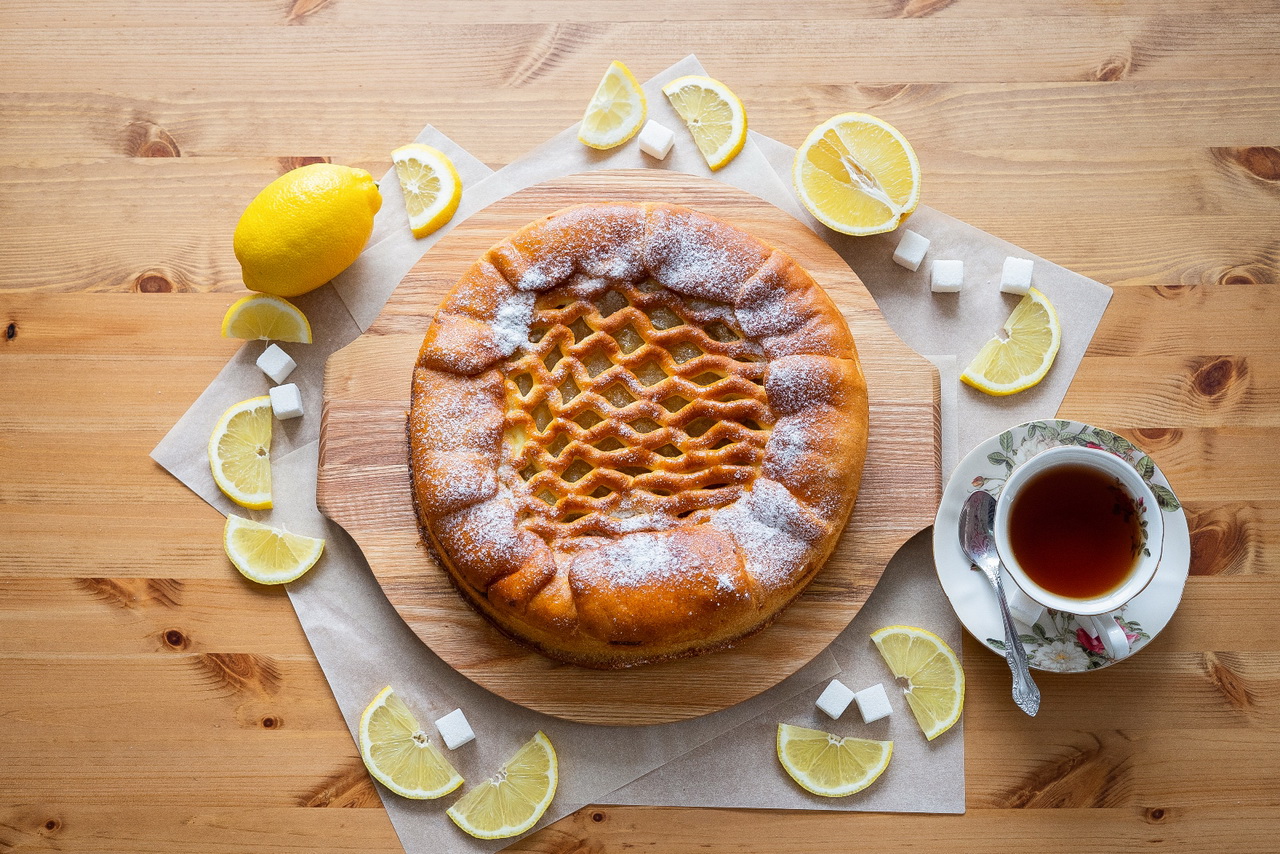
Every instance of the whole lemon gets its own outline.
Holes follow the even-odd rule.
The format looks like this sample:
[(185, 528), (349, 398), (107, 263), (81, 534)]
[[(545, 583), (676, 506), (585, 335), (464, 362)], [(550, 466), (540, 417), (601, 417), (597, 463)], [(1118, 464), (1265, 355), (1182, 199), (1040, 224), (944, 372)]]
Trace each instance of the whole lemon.
[(237, 225), (233, 240), (234, 253), (241, 265), (243, 281), (249, 289), (283, 297), (299, 296), (320, 287), (351, 265), (362, 250), (372, 231), (374, 214), (381, 208), (382, 197), (370, 174), (365, 170), (327, 163), (315, 163), (295, 169), (278, 178), (261, 191), (246, 208)]

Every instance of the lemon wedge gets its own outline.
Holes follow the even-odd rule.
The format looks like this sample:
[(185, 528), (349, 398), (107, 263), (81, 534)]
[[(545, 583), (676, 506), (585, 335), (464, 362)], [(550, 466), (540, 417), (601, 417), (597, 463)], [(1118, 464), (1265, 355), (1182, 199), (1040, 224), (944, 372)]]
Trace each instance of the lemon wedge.
[(298, 343), (312, 343), (312, 332), (309, 322), (301, 310), (282, 298), (263, 294), (245, 296), (232, 304), (224, 315), (221, 331), (223, 337), (253, 340), (271, 340)]
[(733, 160), (743, 148), (747, 133), (747, 116), (742, 102), (725, 84), (705, 76), (690, 75), (677, 78), (663, 87), (663, 91), (692, 134), (711, 171), (719, 170)]
[(362, 759), (372, 776), (396, 794), (410, 799), (423, 800), (439, 798), (457, 789), (465, 781), (434, 745), (402, 700), (387, 686), (371, 701), (362, 714), (359, 729), (359, 743)]
[(913, 627), (897, 625), (879, 629), (870, 636), (897, 680), (905, 680), (905, 698), (926, 738), (931, 741), (949, 729), (958, 721), (962, 711), (964, 696), (964, 673), (954, 652), (941, 638), (929, 631)]
[(827, 797), (843, 797), (863, 790), (875, 782), (888, 766), (893, 752), (893, 742), (837, 736), (826, 732), (780, 723), (777, 732), (777, 755), (784, 769), (803, 788), (815, 794)]
[(586, 109), (579, 130), (579, 141), (588, 146), (598, 149), (608, 149), (618, 146), (632, 138), (644, 123), (647, 113), (647, 102), (639, 83), (625, 64), (614, 60), (609, 66)]
[(965, 369), (961, 376), (963, 382), (988, 394), (1002, 396), (1022, 391), (1039, 383), (1053, 364), (1061, 343), (1061, 327), (1054, 307), (1044, 294), (1033, 287), (1015, 307), (1004, 326), (1008, 338), (994, 337), (987, 342)]
[(270, 455), (273, 421), (273, 414), (269, 395), (238, 402), (226, 410), (215, 425), (209, 441), (208, 454), (213, 477), (220, 490), (237, 504), (250, 509), (266, 509), (272, 507)]
[(228, 516), (224, 530), (224, 548), (233, 565), (246, 577), (258, 583), (272, 585), (293, 581), (305, 574), (318, 560), (323, 552), (325, 540), (294, 534), (254, 521), (236, 516)]
[(415, 237), (420, 238), (435, 232), (452, 218), (458, 207), (462, 194), (462, 181), (449, 157), (434, 147), (418, 143), (411, 143), (392, 151), (392, 159), (404, 196), (410, 226)]
[(495, 777), (483, 782), (467, 792), (446, 811), (449, 817), (465, 832), (477, 838), (496, 839), (516, 836), (532, 828), (543, 815), (554, 797), (558, 780), (558, 765), (555, 751), (545, 734), (539, 731), (513, 755)]
[(815, 127), (797, 151), (793, 165), (793, 181), (800, 201), (823, 224), (840, 233), (852, 235), (870, 235), (893, 230), (916, 209), (920, 196), (920, 166), (914, 151), (904, 136), (888, 123), (867, 114), (845, 112)]

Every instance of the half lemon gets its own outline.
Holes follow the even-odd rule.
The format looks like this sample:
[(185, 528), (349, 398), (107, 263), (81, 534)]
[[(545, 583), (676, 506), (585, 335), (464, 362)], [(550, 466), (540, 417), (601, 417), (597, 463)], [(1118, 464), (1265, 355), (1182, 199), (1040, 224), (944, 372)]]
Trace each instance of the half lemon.
[(851, 235), (870, 235), (893, 230), (916, 209), (920, 196), (920, 165), (912, 147), (899, 131), (884, 121), (864, 113), (843, 113), (815, 127), (797, 151), (793, 165), (793, 181), (800, 201), (823, 224), (840, 233)]
[(631, 139), (641, 128), (647, 116), (647, 102), (640, 85), (627, 66), (615, 60), (606, 71), (585, 111), (579, 130), (579, 141), (590, 147), (598, 149), (611, 149)]
[(224, 549), (230, 560), (244, 576), (257, 583), (271, 585), (294, 581), (312, 568), (322, 555), (325, 543), (323, 539), (294, 534), (254, 521), (233, 515), (228, 516), (224, 530)]
[(359, 729), (359, 745), (362, 758), (372, 776), (397, 795), (412, 799), (423, 800), (439, 798), (457, 789), (465, 781), (434, 745), (402, 700), (387, 686), (371, 701), (362, 714)]
[(896, 625), (877, 630), (870, 636), (894, 675), (902, 684), (906, 700), (926, 738), (931, 741), (949, 729), (959, 720), (963, 707), (965, 681), (962, 668), (953, 650), (936, 634), (920, 628)]
[(496, 776), (481, 783), (466, 793), (446, 811), (449, 817), (465, 832), (475, 837), (487, 839), (507, 838), (521, 834), (533, 827), (545, 812), (554, 797), (558, 780), (558, 763), (555, 751), (545, 734), (539, 731), (508, 760)]
[(272, 507), (270, 455), (273, 421), (273, 414), (270, 397), (264, 395), (239, 402), (226, 410), (215, 425), (209, 441), (208, 454), (213, 477), (220, 490), (235, 503), (250, 509), (266, 509)]
[(415, 237), (420, 238), (435, 232), (452, 218), (458, 207), (462, 193), (462, 181), (449, 157), (434, 147), (418, 143), (411, 143), (392, 151), (392, 159), (403, 194), (411, 229)]
[(875, 782), (888, 766), (893, 752), (893, 742), (837, 736), (826, 732), (780, 723), (777, 732), (777, 755), (784, 769), (802, 787), (815, 794), (827, 797), (843, 797), (863, 790)]
[(706, 76), (690, 75), (675, 79), (663, 87), (663, 91), (692, 134), (711, 171), (717, 171), (733, 160), (743, 148), (747, 133), (747, 118), (744, 104), (725, 84)]
[(1052, 366), (1061, 344), (1061, 327), (1054, 307), (1044, 294), (1032, 287), (1017, 305), (1004, 325), (1007, 338), (993, 337), (982, 348), (961, 374), (961, 380), (972, 387), (991, 395), (1002, 396), (1022, 391), (1039, 383)]

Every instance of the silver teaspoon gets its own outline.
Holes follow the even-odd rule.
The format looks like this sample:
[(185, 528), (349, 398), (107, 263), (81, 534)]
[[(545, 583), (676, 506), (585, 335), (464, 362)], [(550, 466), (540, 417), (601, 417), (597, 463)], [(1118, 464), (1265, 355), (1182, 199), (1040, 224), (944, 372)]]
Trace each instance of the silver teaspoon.
[(960, 517), (959, 536), (962, 548), (973, 564), (973, 569), (982, 571), (995, 589), (1002, 615), (1005, 635), (1005, 657), (1013, 675), (1012, 696), (1018, 707), (1031, 716), (1035, 716), (1039, 709), (1041, 694), (1030, 674), (1026, 654), (1013, 622), (1008, 606), (1001, 576), (1002, 565), (993, 537), (996, 500), (986, 491), (976, 491), (966, 500)]

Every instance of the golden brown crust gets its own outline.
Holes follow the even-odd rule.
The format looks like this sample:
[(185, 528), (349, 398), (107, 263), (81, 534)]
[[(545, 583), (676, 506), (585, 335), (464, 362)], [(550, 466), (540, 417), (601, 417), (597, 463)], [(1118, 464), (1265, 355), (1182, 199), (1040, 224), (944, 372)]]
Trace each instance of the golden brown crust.
[(792, 259), (718, 219), (673, 205), (613, 203), (572, 207), (525, 227), (490, 250), (460, 280), (428, 329), (415, 371), (408, 428), (415, 503), (423, 529), (460, 592), (501, 630), (555, 658), (590, 667), (623, 667), (721, 648), (761, 629), (801, 592), (829, 555), (855, 501), (866, 445), (867, 395), (852, 336), (827, 294)]

